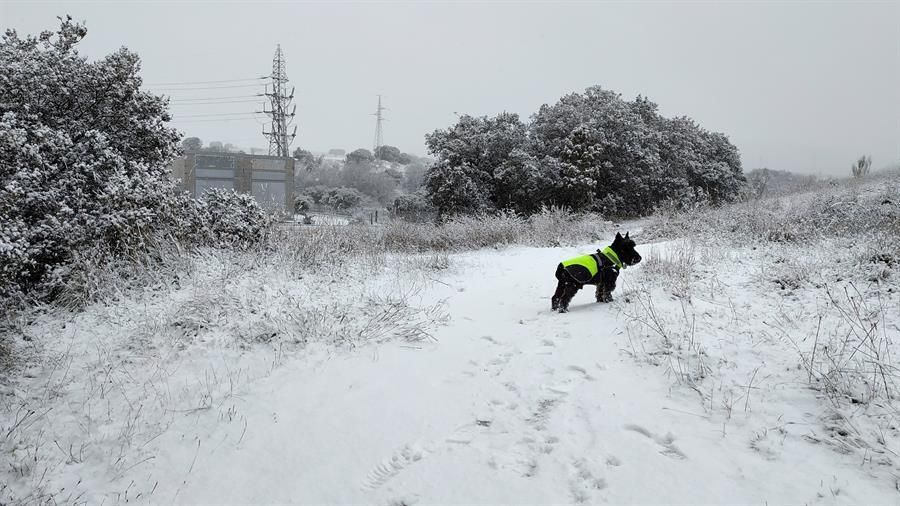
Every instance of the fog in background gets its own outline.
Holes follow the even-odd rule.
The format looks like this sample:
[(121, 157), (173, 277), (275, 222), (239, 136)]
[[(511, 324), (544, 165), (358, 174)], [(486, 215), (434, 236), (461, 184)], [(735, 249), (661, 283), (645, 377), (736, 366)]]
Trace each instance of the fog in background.
[[(745, 170), (762, 167), (826, 175), (848, 175), (850, 163), (863, 153), (872, 155), (875, 169), (900, 162), (900, 2), (820, 2), (472, 3), (404, 2), (364, 3), (94, 2), (0, 2), (0, 26), (31, 34), (57, 26), (55, 16), (67, 14), (86, 22), (89, 32), (80, 52), (93, 59), (125, 46), (141, 55), (146, 87), (173, 97), (174, 124), (188, 136), (230, 142), (245, 149), (269, 145), (259, 133), (266, 117), (249, 115), (262, 107), (254, 101), (201, 106), (189, 105), (192, 98), (239, 96), (262, 92), (262, 87), (184, 90), (192, 86), (155, 84), (251, 78), (269, 74), (276, 44), (282, 44), (291, 83), (296, 86), (298, 136), (293, 146), (318, 151), (372, 147), (376, 94), (383, 94), (389, 121), (384, 124), (384, 142), (408, 152), (425, 155), (424, 134), (453, 124), (458, 114), (491, 115), (507, 110), (527, 118), (543, 104), (555, 102), (561, 95), (597, 84), (630, 98), (642, 93), (658, 103), (664, 116), (688, 115), (708, 129), (727, 133), (742, 153)], [(236, 113), (244, 116), (198, 116)]]

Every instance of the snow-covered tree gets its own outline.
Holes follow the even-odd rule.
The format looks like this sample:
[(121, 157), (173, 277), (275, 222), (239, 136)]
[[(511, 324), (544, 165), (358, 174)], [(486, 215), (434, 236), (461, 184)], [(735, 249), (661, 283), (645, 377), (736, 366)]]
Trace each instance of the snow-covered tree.
[(296, 171), (311, 171), (320, 167), (324, 159), (322, 156), (317, 157), (310, 151), (297, 147), (293, 153), (293, 157), (296, 161)]
[(44, 32), (37, 37), (20, 38), (14, 30), (8, 30), (0, 42), (0, 221), (0, 273), (6, 292), (16, 289), (30, 291), (65, 275), (65, 263), (74, 249), (101, 241), (113, 248), (128, 244), (140, 244), (151, 230), (160, 201), (165, 201), (174, 189), (166, 175), (165, 165), (177, 153), (179, 133), (165, 124), (170, 119), (165, 99), (140, 91), (139, 57), (123, 49), (93, 63), (78, 54), (76, 47), (86, 34), (84, 26), (65, 18), (56, 33)]
[(201, 139), (197, 137), (186, 137), (181, 143), (182, 149), (187, 152), (198, 151), (203, 148), (203, 143)]
[(354, 188), (340, 187), (331, 189), (322, 199), (322, 203), (338, 210), (346, 210), (357, 206), (364, 198), (363, 194)]
[(431, 168), (426, 175), (426, 188), (432, 203), (438, 211), (439, 216), (446, 216), (456, 214), (471, 214), (487, 211), (494, 208), (485, 186), (479, 182), (474, 173), (474, 169), (466, 165), (459, 166), (439, 164)]
[(139, 57), (124, 48), (92, 63), (78, 53), (77, 46), (87, 33), (85, 27), (69, 18), (62, 19), (58, 31), (23, 37), (9, 29), (0, 41), (0, 297), (28, 294), (37, 297), (52, 297), (72, 272), (71, 260), (76, 252), (97, 251), (96, 259), (153, 247), (156, 237), (194, 233), (210, 215), (176, 190), (166, 167), (178, 151), (180, 134), (166, 124), (170, 119), (165, 99), (141, 90)]
[(371, 151), (363, 148), (359, 148), (346, 155), (346, 162), (370, 162), (375, 160), (375, 158)]
[(393, 146), (385, 145), (384, 146), (380, 146), (375, 150), (374, 155), (376, 159), (393, 163), (400, 163), (401, 153), (399, 148)]
[(500, 203), (497, 198), (498, 171), (509, 163), (511, 153), (524, 144), (526, 137), (526, 128), (517, 115), (510, 113), (502, 113), (494, 117), (474, 117), (466, 115), (461, 116), (457, 124), (446, 130), (438, 130), (426, 136), (426, 143), (431, 153), (436, 155), (437, 163), (429, 169), (426, 178), (426, 186), (434, 204), (441, 215), (480, 211), (496, 208)]
[(347, 161), (341, 169), (339, 175), (340, 186), (351, 188), (371, 197), (384, 205), (388, 205), (394, 199), (398, 181), (386, 172), (375, 172), (372, 162), (361, 162)]
[(413, 161), (406, 166), (402, 183), (402, 187), (406, 192), (411, 193), (418, 191), (424, 184), (427, 167), (422, 163), (418, 161)]
[(509, 209), (529, 214), (547, 205), (563, 206), (575, 210), (594, 210), (620, 216), (646, 215), (663, 202), (690, 204), (699, 201), (717, 203), (737, 198), (744, 182), (737, 150), (724, 135), (705, 131), (687, 118), (667, 119), (658, 114), (657, 105), (643, 96), (627, 102), (619, 94), (594, 86), (584, 92), (566, 95), (555, 104), (542, 106), (526, 126), (513, 115), (500, 115), (495, 118), (474, 118), (462, 115), (457, 125), (447, 130), (439, 130), (426, 137), (429, 149), (437, 158), (437, 164), (429, 171), (428, 192), (441, 213)]
[(654, 199), (652, 181), (660, 173), (656, 105), (640, 96), (633, 102), (624, 101), (619, 94), (597, 87), (587, 88), (584, 94), (569, 94), (552, 106), (544, 105), (533, 118), (531, 129), (535, 155), (557, 159), (560, 165), (558, 196), (553, 203), (577, 209), (588, 206), (600, 211), (620, 215), (633, 215), (652, 210), (646, 204)]
[[(679, 195), (697, 195), (708, 200), (712, 205), (735, 199), (746, 184), (737, 150), (723, 134), (708, 132), (686, 116), (666, 120), (662, 123), (661, 152), (661, 159), (672, 190), (663, 196), (677, 201)], [(686, 192), (687, 187), (692, 188), (694, 193)]]
[(417, 222), (422, 222), (432, 220), (436, 212), (424, 192), (409, 193), (411, 194), (402, 195), (395, 200), (391, 208), (391, 212), (396, 216), (408, 221)]

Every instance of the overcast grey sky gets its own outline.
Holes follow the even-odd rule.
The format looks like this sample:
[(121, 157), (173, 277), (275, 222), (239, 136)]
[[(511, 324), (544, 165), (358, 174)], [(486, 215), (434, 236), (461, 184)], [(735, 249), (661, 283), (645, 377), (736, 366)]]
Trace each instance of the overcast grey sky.
[[(854, 158), (869, 153), (877, 167), (900, 161), (900, 2), (454, 2), (175, 2), (83, 1), (53, 2), (0, 0), (0, 26), (28, 34), (55, 27), (55, 16), (67, 13), (87, 23), (89, 31), (81, 52), (93, 59), (124, 45), (142, 56), (145, 84), (252, 78), (270, 73), (275, 44), (282, 44), (291, 81), (296, 87), (298, 137), (294, 144), (314, 151), (372, 146), (376, 94), (383, 94), (389, 122), (385, 123), (384, 141), (405, 151), (425, 154), (424, 134), (454, 123), (454, 112), (489, 116), (505, 110), (527, 117), (543, 104), (555, 102), (561, 95), (597, 84), (631, 98), (642, 93), (658, 103), (664, 116), (689, 115), (708, 129), (725, 132), (742, 152), (745, 170), (761, 166), (811, 173), (846, 174)], [(268, 146), (259, 133), (264, 119), (245, 115), (235, 122), (197, 114), (247, 113), (260, 109), (255, 102), (193, 106), (183, 99), (250, 95), (263, 90), (253, 87), (173, 91), (161, 85), (148, 87), (172, 95), (175, 124), (188, 135), (234, 143), (244, 148)]]

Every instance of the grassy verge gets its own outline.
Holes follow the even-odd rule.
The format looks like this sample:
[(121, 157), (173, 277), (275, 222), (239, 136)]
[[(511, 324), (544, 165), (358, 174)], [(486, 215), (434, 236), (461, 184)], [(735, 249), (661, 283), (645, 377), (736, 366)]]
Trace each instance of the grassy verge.
[[(666, 369), (676, 383), (699, 397), (704, 417), (721, 422), (723, 434), (751, 420), (764, 420), (780, 434), (830, 446), (842, 453), (852, 453), (873, 470), (895, 469), (900, 437), (900, 365), (897, 361), (900, 325), (900, 176), (889, 175), (864, 181), (850, 181), (816, 191), (679, 214), (658, 214), (645, 228), (643, 238), (681, 238), (650, 250), (626, 294), (633, 303), (625, 307), (632, 353), (640, 360)], [(802, 414), (773, 411), (804, 398), (803, 391), (811, 391), (820, 402), (807, 408), (815, 415), (815, 423), (801, 431), (785, 422)]]

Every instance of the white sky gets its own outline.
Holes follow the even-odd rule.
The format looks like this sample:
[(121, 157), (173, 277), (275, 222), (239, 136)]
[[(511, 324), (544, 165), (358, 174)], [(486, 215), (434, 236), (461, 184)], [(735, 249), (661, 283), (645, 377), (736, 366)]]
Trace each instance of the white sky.
[[(56, 15), (68, 14), (87, 23), (89, 34), (80, 51), (93, 59), (124, 45), (142, 56), (145, 84), (251, 78), (268, 74), (276, 44), (282, 44), (298, 107), (298, 145), (315, 151), (372, 146), (376, 94), (382, 94), (387, 108), (384, 141), (412, 153), (425, 154), (424, 134), (453, 124), (456, 112), (489, 116), (505, 110), (527, 117), (545, 103), (553, 103), (564, 94), (598, 84), (632, 98), (640, 92), (658, 103), (664, 116), (689, 115), (708, 129), (725, 132), (740, 149), (746, 170), (761, 166), (811, 173), (846, 174), (857, 156), (870, 153), (877, 168), (900, 161), (900, 2), (456, 2), (175, 2), (83, 1), (55, 2), (0, 0), (0, 28), (16, 28), (21, 34), (54, 28)], [(198, 114), (248, 113), (261, 109), (254, 102), (198, 106), (174, 105), (175, 124), (188, 135), (250, 147), (268, 147), (260, 133), (264, 117), (243, 116), (239, 121), (217, 121), (223, 117), (185, 117)], [(262, 91), (261, 87), (166, 92), (176, 99), (248, 95)]]

